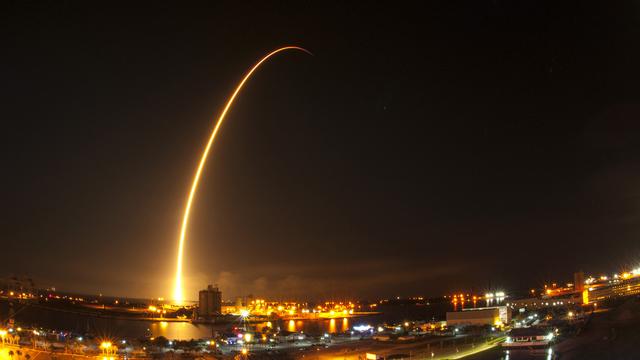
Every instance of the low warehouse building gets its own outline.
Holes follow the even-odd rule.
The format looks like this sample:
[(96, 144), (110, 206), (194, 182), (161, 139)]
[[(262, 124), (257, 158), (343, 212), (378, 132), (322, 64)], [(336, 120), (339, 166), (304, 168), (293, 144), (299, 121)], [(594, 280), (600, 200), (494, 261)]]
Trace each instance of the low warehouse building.
[(452, 312), (447, 312), (446, 315), (447, 326), (465, 325), (468, 326), (499, 325), (508, 324), (511, 320), (511, 309), (506, 306), (497, 306), (495, 307), (490, 307), (463, 309), (462, 311)]

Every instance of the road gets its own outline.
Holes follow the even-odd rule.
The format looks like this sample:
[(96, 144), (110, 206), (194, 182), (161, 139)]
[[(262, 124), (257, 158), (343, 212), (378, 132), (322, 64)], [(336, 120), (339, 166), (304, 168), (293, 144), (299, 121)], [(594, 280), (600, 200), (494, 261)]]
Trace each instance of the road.
[[(473, 340), (471, 337), (458, 336), (460, 337), (444, 339), (431, 338), (413, 342), (400, 343), (386, 342), (382, 342), (371, 340), (363, 340), (356, 343), (347, 343), (338, 345), (334, 345), (326, 349), (310, 350), (304, 353), (299, 354), (298, 358), (304, 357), (307, 360), (332, 360), (336, 359), (351, 360), (357, 360), (365, 358), (365, 353), (373, 353), (379, 356), (412, 359), (459, 359), (466, 358), (473, 354), (489, 350), (497, 346), (501, 338), (488, 342), (482, 342), (478, 339)], [(444, 342), (441, 347), (440, 341)]]

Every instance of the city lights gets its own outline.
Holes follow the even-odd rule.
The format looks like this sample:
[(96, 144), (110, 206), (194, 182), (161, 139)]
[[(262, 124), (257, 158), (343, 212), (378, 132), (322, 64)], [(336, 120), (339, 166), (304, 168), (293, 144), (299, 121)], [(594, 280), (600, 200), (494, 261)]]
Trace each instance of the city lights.
[(101, 348), (106, 349), (110, 348), (112, 346), (111, 342), (102, 342), (100, 346)]
[(353, 329), (360, 332), (363, 332), (372, 330), (372, 326), (370, 325), (356, 325), (358, 326), (354, 326)]

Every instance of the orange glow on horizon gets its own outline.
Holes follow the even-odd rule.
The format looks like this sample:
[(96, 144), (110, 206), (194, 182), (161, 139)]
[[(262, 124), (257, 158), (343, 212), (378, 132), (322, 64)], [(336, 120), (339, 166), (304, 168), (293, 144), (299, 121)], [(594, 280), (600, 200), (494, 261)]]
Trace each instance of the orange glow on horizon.
[(173, 294), (173, 299), (175, 303), (180, 304), (184, 302), (184, 295), (182, 279), (183, 257), (184, 246), (190, 211), (194, 197), (196, 192), (203, 168), (215, 138), (220, 128), (227, 113), (234, 101), (236, 97), (246, 82), (251, 76), (264, 62), (277, 53), (288, 50), (299, 50), (309, 54), (312, 54), (304, 48), (293, 46), (287, 46), (275, 50), (266, 55), (249, 70), (235, 89), (226, 104), (218, 119), (204, 150), (194, 177), (190, 190), (184, 211), (180, 233), (178, 247), (175, 282)]

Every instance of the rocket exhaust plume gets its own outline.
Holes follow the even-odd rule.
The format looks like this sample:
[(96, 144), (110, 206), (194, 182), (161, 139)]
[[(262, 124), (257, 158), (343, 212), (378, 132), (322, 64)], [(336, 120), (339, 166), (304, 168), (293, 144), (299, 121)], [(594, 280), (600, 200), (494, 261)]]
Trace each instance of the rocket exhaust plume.
[(274, 50), (265, 56), (253, 66), (248, 71), (237, 86), (229, 98), (217, 121), (203, 152), (198, 166), (194, 176), (184, 211), (180, 233), (179, 240), (175, 281), (173, 296), (174, 303), (181, 304), (184, 300), (184, 296), (182, 280), (183, 256), (184, 245), (190, 212), (194, 196), (196, 192), (203, 168), (213, 143), (228, 111), (232, 105), (235, 99), (247, 81), (258, 68), (266, 61), (277, 53), (288, 50), (299, 50), (311, 55), (311, 53), (303, 48), (295, 46), (287, 46)]

